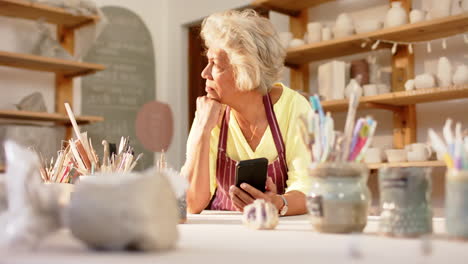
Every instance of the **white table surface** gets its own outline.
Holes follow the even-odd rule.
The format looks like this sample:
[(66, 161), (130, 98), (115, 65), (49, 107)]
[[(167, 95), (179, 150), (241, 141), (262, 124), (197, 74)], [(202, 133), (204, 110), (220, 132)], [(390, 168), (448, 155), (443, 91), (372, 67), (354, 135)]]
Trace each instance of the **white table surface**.
[[(434, 219), (434, 234), (428, 242), (421, 239), (390, 238), (376, 235), (378, 218), (370, 216), (364, 234), (353, 234), (343, 235), (318, 233), (313, 230), (306, 216), (282, 217), (279, 226), (274, 230), (263, 231), (251, 230), (241, 224), (239, 213), (227, 212), (206, 211), (199, 215), (189, 215), (187, 223), (179, 225), (180, 237), (176, 249), (166, 252), (153, 252), (149, 253), (133, 252), (103, 252), (91, 250), (75, 239), (65, 230), (56, 233), (45, 240), (35, 252), (20, 252), (14, 251), (0, 252), (0, 264), (29, 263), (40, 264), (69, 263), (103, 263), (107, 264), (134, 263), (241, 263), (281, 263), (285, 264), (308, 263), (430, 263), (468, 263), (468, 242), (455, 241), (444, 238), (444, 224), (443, 219)], [(422, 255), (423, 245), (432, 247), (432, 252), (428, 255)], [(361, 257), (350, 257), (357, 254)]]

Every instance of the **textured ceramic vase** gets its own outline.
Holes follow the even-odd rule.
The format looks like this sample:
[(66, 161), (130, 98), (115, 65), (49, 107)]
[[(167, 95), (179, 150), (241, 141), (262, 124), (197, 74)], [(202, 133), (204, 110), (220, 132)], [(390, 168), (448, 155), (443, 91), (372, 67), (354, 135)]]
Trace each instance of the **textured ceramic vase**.
[(391, 27), (393, 27), (403, 25), (408, 23), (408, 17), (407, 13), (403, 7), (401, 2), (391, 2), (391, 7), (387, 13), (384, 25), (386, 28)]
[(425, 12), (420, 10), (414, 9), (410, 12), (409, 17), (410, 23), (417, 23), (423, 21), (424, 21), (425, 17)]
[(334, 36), (337, 38), (349, 36), (353, 34), (354, 34), (354, 23), (352, 18), (349, 14), (345, 13), (341, 13), (337, 18), (336, 23), (334, 27)]
[(424, 168), (390, 168), (386, 167), (379, 170), (379, 184), (381, 212), (379, 226), (379, 232), (387, 235), (398, 236), (408, 236), (412, 237), (432, 233), (432, 217), (431, 194), (431, 184), (430, 169)]
[(439, 60), (437, 68), (437, 81), (439, 86), (441, 87), (450, 86), (452, 83), (452, 69), (451, 64), (448, 58), (446, 57), (441, 57)]
[(466, 65), (462, 65), (458, 66), (453, 76), (453, 83), (457, 85), (468, 84), (468, 66)]

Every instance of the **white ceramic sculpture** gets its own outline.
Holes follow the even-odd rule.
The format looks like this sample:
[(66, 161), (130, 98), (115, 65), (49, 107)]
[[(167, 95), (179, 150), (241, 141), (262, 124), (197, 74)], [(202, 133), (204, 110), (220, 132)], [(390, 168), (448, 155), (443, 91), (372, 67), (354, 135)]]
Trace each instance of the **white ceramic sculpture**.
[(425, 15), (424, 11), (416, 9), (414, 9), (410, 12), (409, 17), (410, 23), (417, 23), (425, 20)]
[(322, 41), (332, 40), (331, 39), (333, 38), (331, 29), (328, 27), (323, 27), (322, 30)]
[(449, 16), (451, 12), (452, 0), (432, 0), (431, 5), (431, 9), (430, 11), (432, 20), (433, 19), (440, 18), (444, 17)]
[(438, 62), (437, 71), (437, 79), (438, 85), (442, 87), (449, 86), (452, 84), (452, 69), (451, 64), (448, 58), (446, 57), (441, 57)]
[(391, 7), (387, 13), (384, 25), (386, 28), (391, 27), (393, 27), (403, 25), (408, 23), (408, 17), (407, 13), (403, 7), (401, 2), (391, 2)]
[(350, 15), (346, 13), (341, 13), (337, 18), (335, 25), (333, 29), (335, 38), (345, 37), (354, 34), (354, 23), (352, 18)]
[(67, 206), (69, 200), (70, 190), (69, 185), (64, 184), (56, 185), (43, 183), (39, 171), (39, 161), (37, 154), (11, 141), (5, 142), (5, 149), (7, 154), (7, 172), (5, 177), (8, 205), (8, 209), (4, 214), (2, 218), (3, 223), (0, 227), (0, 241), (3, 246), (17, 248), (28, 249), (36, 247), (40, 241), (52, 232), (63, 227), (62, 216), (63, 209)]
[(291, 32), (280, 32), (279, 35), (281, 43), (282, 44), (284, 48), (288, 48), (290, 43), (293, 38), (293, 36)]
[(416, 89), (420, 89), (431, 88), (435, 87), (435, 79), (432, 74), (426, 73), (424, 74), (417, 75), (415, 79), (414, 80), (414, 84)]
[(145, 174), (141, 173), (127, 173), (120, 175), (99, 175), (81, 182), (77, 185), (71, 200), (68, 213), (68, 221), (71, 232), (76, 237), (92, 248), (108, 250), (114, 250), (133, 249), (147, 251), (173, 249), (178, 238), (177, 225), (179, 218), (176, 198), (168, 180), (162, 173), (152, 170)]
[(301, 39), (296, 38), (292, 39), (289, 45), (289, 47), (293, 48), (296, 47), (301, 46), (305, 44), (305, 41), (302, 39)]
[(459, 65), (456, 70), (453, 76), (453, 83), (457, 85), (468, 84), (468, 66), (466, 65)]
[(278, 214), (278, 210), (273, 204), (266, 201), (262, 199), (257, 199), (251, 204), (244, 207), (242, 219), (243, 224), (253, 229), (273, 229), (277, 226), (279, 219)]
[(405, 90), (407, 91), (414, 90), (415, 88), (415, 83), (414, 79), (410, 79), (406, 81), (404, 87), (405, 85)]

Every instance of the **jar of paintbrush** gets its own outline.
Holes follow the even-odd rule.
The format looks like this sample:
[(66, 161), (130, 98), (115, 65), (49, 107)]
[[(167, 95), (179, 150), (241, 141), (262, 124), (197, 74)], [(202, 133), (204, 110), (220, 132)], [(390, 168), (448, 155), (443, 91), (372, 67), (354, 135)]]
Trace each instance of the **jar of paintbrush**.
[(367, 223), (368, 210), (370, 205), (371, 198), (371, 194), (367, 185), (368, 173), (367, 167), (363, 163), (345, 162), (329, 162), (316, 164), (311, 167), (309, 172), (312, 182), (312, 186), (307, 198), (307, 205), (309, 212), (311, 223), (315, 230), (326, 233), (341, 233), (362, 232)]

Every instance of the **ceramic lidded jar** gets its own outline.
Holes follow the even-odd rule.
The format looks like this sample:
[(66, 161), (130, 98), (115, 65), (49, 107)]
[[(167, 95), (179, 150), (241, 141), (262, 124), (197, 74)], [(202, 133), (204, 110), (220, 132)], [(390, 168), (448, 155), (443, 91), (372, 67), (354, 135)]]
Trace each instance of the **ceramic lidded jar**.
[(379, 170), (379, 187), (381, 212), (379, 226), (379, 232), (387, 235), (412, 237), (432, 233), (432, 217), (431, 194), (431, 181), (430, 174), (431, 170), (426, 168), (392, 168), (386, 167)]
[(452, 169), (448, 169), (446, 173), (446, 196), (445, 205), (446, 227), (447, 232), (450, 236), (458, 238), (468, 238), (468, 171), (463, 171)]
[(370, 191), (367, 185), (368, 173), (368, 169), (364, 164), (358, 163), (325, 163), (317, 165), (310, 169), (310, 175), (312, 182), (312, 186), (307, 198), (307, 207), (309, 212), (311, 224), (317, 231), (327, 233), (339, 233), (362, 232), (367, 223), (368, 211), (371, 199)]
[(408, 15), (406, 11), (403, 7), (401, 2), (391, 2), (391, 7), (388, 11), (386, 15), (385, 24), (384, 22), (384, 27), (388, 28), (389, 27), (393, 27), (403, 25), (408, 23)]

